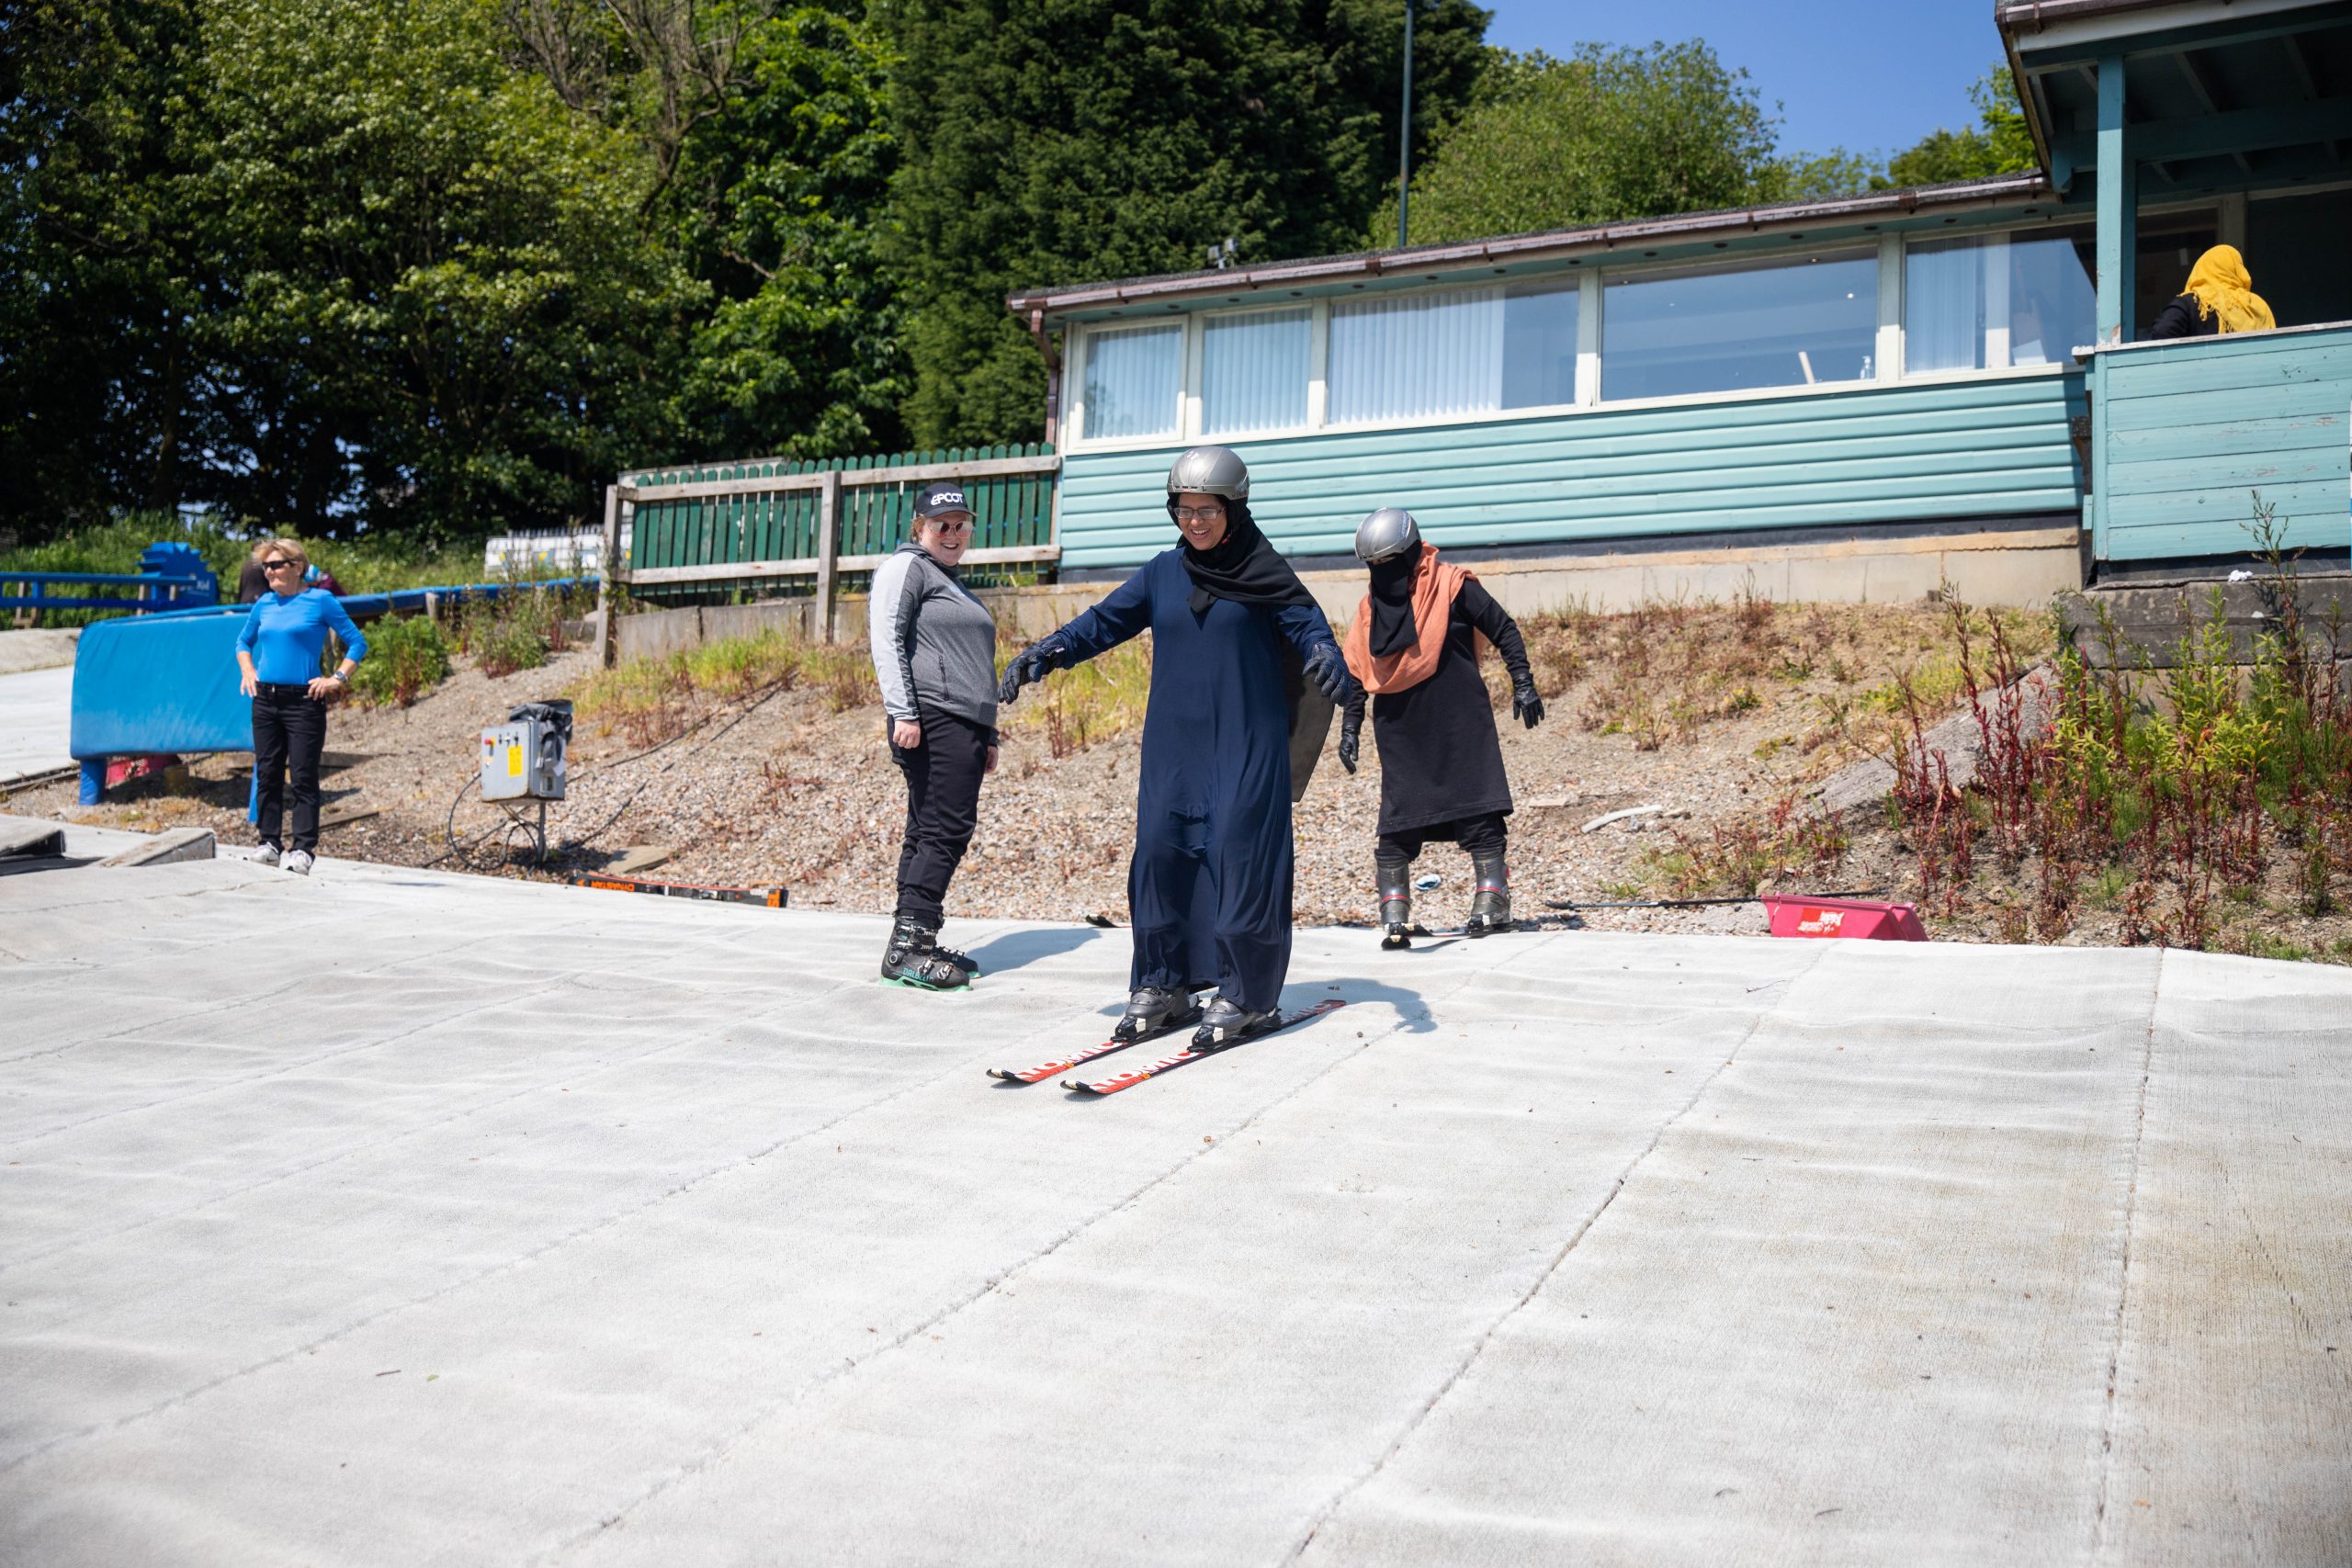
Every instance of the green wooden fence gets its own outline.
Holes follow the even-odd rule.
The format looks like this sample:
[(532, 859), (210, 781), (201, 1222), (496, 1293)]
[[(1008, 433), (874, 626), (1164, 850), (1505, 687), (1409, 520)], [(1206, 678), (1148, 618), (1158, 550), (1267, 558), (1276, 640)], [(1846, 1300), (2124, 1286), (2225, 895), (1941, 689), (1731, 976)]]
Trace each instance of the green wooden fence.
[[(618, 488), (634, 495), (628, 564), (633, 596), (667, 604), (729, 602), (741, 597), (819, 593), (829, 575), (820, 570), (826, 474), (839, 475), (833, 554), (840, 570), (830, 576), (834, 592), (860, 592), (871, 568), (850, 565), (863, 558), (886, 556), (910, 535), (912, 492), (930, 478), (963, 478), (976, 519), (967, 579), (978, 585), (1036, 580), (1053, 568), (1055, 491), (1059, 463), (1050, 444), (1031, 444), (811, 460), (770, 459), (642, 470), (625, 478)], [(696, 573), (690, 580), (672, 570), (739, 564), (803, 563), (802, 571), (744, 574)], [(981, 466), (1026, 469), (967, 477), (961, 470)], [(692, 486), (691, 495), (664, 501), (662, 491)]]

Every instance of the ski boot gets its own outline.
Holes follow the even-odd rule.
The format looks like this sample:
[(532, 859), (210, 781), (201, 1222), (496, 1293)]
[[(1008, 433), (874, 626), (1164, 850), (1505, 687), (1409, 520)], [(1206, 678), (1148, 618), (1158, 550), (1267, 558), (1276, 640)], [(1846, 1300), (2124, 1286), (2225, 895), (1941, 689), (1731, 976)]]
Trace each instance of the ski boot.
[(1465, 925), (1465, 934), (1476, 939), (1498, 931), (1512, 929), (1507, 863), (1503, 856), (1473, 855), (1476, 885), (1471, 912)]
[(1267, 1028), (1280, 1018), (1276, 1011), (1251, 1012), (1219, 992), (1207, 1006), (1193, 1040), (1193, 1049), (1213, 1049), (1236, 1043)]
[(897, 919), (879, 971), (886, 981), (915, 988), (937, 991), (968, 988), (971, 976), (935, 947), (933, 929), (916, 919), (901, 917)]
[(1135, 990), (1114, 1033), (1114, 1038), (1130, 1042), (1170, 1029), (1198, 1021), (1202, 1012), (1188, 990), (1146, 986)]
[(979, 974), (978, 964), (970, 955), (956, 950), (937, 944), (935, 939), (932, 949), (937, 955), (963, 971), (969, 976), (978, 977)]
[(1380, 923), (1384, 929), (1383, 950), (1397, 950), (1410, 947), (1411, 905), (1410, 862), (1376, 858), (1376, 870)]

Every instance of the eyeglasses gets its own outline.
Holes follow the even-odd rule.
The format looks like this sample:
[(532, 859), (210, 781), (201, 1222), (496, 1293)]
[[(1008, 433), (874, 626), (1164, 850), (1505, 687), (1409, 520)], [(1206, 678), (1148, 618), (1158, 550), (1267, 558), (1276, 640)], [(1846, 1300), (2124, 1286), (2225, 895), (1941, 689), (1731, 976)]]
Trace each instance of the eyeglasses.
[(264, 571), (274, 571), (279, 570), (300, 570), (300, 563), (293, 561), (280, 558), (263, 562)]
[(1172, 509), (1172, 517), (1180, 523), (1190, 521), (1210, 522), (1217, 520), (1226, 514), (1223, 505), (1211, 505), (1201, 507), (1190, 507), (1179, 506)]
[(939, 514), (923, 519), (932, 525), (943, 531), (967, 530), (973, 525), (973, 520), (967, 515)]

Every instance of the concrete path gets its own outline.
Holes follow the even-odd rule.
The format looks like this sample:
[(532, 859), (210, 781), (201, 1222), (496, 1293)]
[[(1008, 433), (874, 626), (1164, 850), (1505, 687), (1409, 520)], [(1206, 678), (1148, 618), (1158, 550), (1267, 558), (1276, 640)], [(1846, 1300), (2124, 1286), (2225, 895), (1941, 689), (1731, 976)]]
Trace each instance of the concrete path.
[(74, 765), (70, 750), (72, 667), (68, 665), (0, 675), (0, 789), (19, 779)]
[(2352, 1561), (2352, 981), (2343, 970), (2181, 953), (1562, 934), (1379, 953), (1365, 931), (1299, 932), (1290, 996), (1349, 1003), (1324, 1020), (1095, 1101), (983, 1077), (1101, 1037), (1127, 976), (1124, 932), (1001, 924), (951, 929), (988, 971), (974, 995), (936, 998), (876, 984), (880, 919), (709, 906), (325, 862), (311, 880), (225, 861), (0, 879), (0, 1561), (56, 1565), (165, 1563), (2329, 1563)]

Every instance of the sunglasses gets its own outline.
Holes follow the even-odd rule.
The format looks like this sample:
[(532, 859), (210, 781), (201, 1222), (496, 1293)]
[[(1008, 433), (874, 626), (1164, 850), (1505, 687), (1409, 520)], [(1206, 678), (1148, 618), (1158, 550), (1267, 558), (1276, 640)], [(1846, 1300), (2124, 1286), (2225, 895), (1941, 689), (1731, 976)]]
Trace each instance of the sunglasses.
[(274, 559), (263, 563), (265, 571), (274, 571), (279, 570), (300, 570), (300, 563), (283, 559)]

